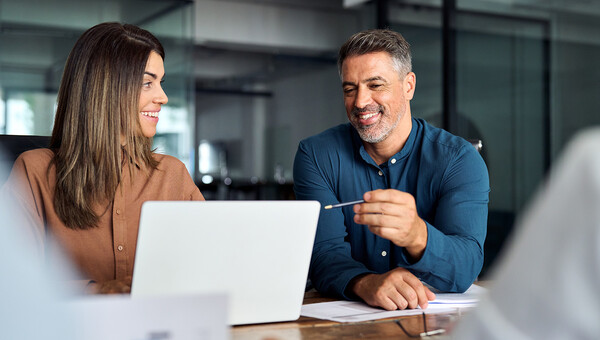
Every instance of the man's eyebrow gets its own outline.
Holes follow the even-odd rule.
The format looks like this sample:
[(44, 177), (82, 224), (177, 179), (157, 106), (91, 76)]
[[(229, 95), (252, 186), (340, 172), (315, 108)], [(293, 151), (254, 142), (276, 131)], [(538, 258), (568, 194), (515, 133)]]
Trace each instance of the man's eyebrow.
[(381, 81), (386, 82), (388, 81), (384, 78), (380, 76), (375, 76), (370, 78), (369, 78), (362, 81), (362, 83), (365, 83), (373, 81)]
[[(386, 83), (387, 83), (387, 81), (384, 77), (378, 76), (375, 76), (371, 77), (361, 81), (361, 83), (367, 83), (373, 81), (382, 81)], [(349, 86), (355, 86), (357, 85), (353, 82), (345, 81), (343, 82), (342, 83), (342, 87)]]

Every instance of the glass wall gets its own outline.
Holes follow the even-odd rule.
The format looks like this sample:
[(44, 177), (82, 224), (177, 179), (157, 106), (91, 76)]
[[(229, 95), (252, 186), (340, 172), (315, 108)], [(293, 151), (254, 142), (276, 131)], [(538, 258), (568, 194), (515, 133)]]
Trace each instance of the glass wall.
[(57, 93), (64, 64), (72, 46), (83, 31), (100, 22), (115, 21), (135, 24), (149, 30), (160, 39), (166, 49), (165, 69), (166, 73), (164, 87), (170, 102), (163, 108), (154, 141), (158, 151), (178, 157), (193, 171), (193, 131), (194, 113), (192, 63), (193, 43), (192, 39), (193, 25), (192, 3), (188, 1), (159, 1), (125, 0), (94, 1), (88, 0), (58, 0), (44, 1), (26, 0), (18, 1), (0, 0), (0, 134), (33, 135), (51, 135)]
[[(83, 0), (0, 0), (0, 133), (45, 135), (50, 134), (58, 84), (67, 53), (83, 30), (99, 22), (113, 20), (135, 23), (157, 34), (167, 49), (165, 86), (170, 102), (162, 111), (155, 144), (161, 150), (184, 161), (208, 199), (291, 198), (293, 158), (300, 140), (347, 121), (336, 66), (337, 49), (353, 32), (386, 25), (402, 33), (412, 45), (414, 69), (418, 85), (411, 106), (413, 114), (468, 139), (481, 139), (491, 181), (490, 210), (486, 246), (486, 266), (491, 264), (518, 215), (524, 209), (549, 168), (569, 140), (580, 130), (600, 123), (599, 72), (594, 62), (600, 55), (600, 1), (476, 0), (389, 0), (367, 1), (314, 0), (227, 0), (170, 1), (118, 0), (101, 1)], [(455, 53), (452, 57), (453, 84), (445, 84), (443, 61), (449, 60), (444, 49), (443, 9), (454, 2), (451, 26)], [(453, 92), (454, 114), (445, 113), (443, 97)], [(195, 152), (201, 155), (193, 162)]]
[[(417, 90), (411, 106), (414, 114), (467, 139), (479, 139), (483, 141), (482, 155), (489, 169), (491, 186), (485, 270), (494, 259), (512, 228), (515, 218), (525, 207), (543, 180), (547, 170), (573, 135), (582, 129), (599, 123), (598, 104), (598, 68), (593, 64), (600, 50), (600, 40), (596, 33), (600, 28), (600, 4), (574, 5), (568, 1), (546, 2), (519, 0), (509, 2), (493, 0), (461, 0), (451, 11), (451, 30), (455, 55), (444, 55), (444, 28), (442, 17), (444, 6), (454, 1), (389, 1), (388, 18), (392, 28), (402, 33), (412, 45), (414, 70), (417, 75)], [(444, 85), (443, 58), (453, 60), (454, 83)], [(444, 112), (442, 100), (444, 93), (454, 93), (455, 114), (450, 117)], [(444, 126), (444, 118), (450, 118), (450, 126)]]

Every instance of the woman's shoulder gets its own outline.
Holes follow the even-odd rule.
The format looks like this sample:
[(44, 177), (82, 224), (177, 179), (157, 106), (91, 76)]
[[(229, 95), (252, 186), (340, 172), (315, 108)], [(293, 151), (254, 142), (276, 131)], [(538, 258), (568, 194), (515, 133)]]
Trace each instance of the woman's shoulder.
[(52, 150), (45, 148), (40, 148), (38, 149), (34, 149), (26, 151), (19, 155), (15, 163), (21, 162), (25, 165), (29, 167), (41, 167), (46, 168), (52, 160), (54, 156), (54, 152)]
[(158, 168), (162, 170), (167, 170), (186, 169), (185, 165), (182, 161), (175, 157), (168, 155), (164, 154), (160, 154), (154, 153), (153, 158), (159, 163)]
[(15, 183), (29, 182), (30, 183), (46, 183), (41, 185), (47, 185), (49, 178), (53, 178), (53, 172), (48, 171), (53, 168), (51, 166), (54, 153), (49, 149), (32, 149), (34, 150), (29, 150), (22, 153), (18, 156), (13, 165), (9, 181), (15, 181)]
[(197, 186), (196, 186), (185, 165), (182, 161), (173, 156), (161, 154), (153, 154), (154, 159), (159, 162), (156, 171), (152, 171), (150, 181), (159, 180), (162, 186), (166, 186), (175, 194), (175, 199), (192, 200), (203, 200), (203, 198)]

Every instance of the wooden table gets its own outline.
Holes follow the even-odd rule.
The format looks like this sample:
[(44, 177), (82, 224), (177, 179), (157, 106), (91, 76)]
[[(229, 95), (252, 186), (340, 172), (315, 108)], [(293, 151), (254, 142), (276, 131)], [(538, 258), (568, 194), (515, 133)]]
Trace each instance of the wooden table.
[[(231, 328), (231, 340), (281, 340), (322, 339), (411, 339), (395, 322), (400, 319), (403, 326), (410, 332), (417, 334), (423, 331), (422, 315), (414, 315), (363, 322), (351, 323), (340, 323), (301, 316), (297, 321), (254, 325), (236, 326)], [(429, 331), (439, 325), (444, 324), (443, 328), (447, 328), (449, 319), (458, 320), (458, 315), (439, 314), (425, 315)], [(321, 297), (318, 292), (309, 292), (305, 294), (304, 304), (331, 301), (335, 300)]]

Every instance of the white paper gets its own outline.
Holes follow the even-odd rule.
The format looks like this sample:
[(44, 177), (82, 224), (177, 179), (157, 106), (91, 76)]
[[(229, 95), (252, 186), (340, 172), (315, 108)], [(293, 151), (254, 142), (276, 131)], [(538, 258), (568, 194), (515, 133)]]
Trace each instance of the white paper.
[(226, 323), (227, 317), (227, 300), (225, 295), (216, 294), (212, 295), (192, 295), (168, 297), (142, 298), (133, 299), (127, 295), (100, 295), (88, 297), (68, 302), (67, 307), (71, 308), (77, 320), (74, 324), (78, 334), (76, 338), (88, 340), (103, 340), (107, 339), (124, 340), (147, 340), (154, 339), (183, 340), (194, 339), (225, 340), (229, 338), (229, 330)]
[(431, 304), (472, 304), (478, 302), (481, 297), (486, 291), (486, 289), (480, 286), (476, 285), (472, 285), (465, 292), (460, 294), (456, 293), (436, 293), (436, 300), (428, 302)]
[(485, 289), (476, 285), (472, 285), (465, 293), (442, 293), (436, 294), (436, 300), (429, 302), (429, 306), (424, 310), (419, 308), (402, 310), (389, 311), (369, 306), (363, 302), (355, 301), (337, 301), (302, 305), (301, 315), (303, 316), (329, 320), (339, 322), (359, 322), (378, 319), (422, 314), (449, 313), (455, 312), (459, 309), (474, 307)]

